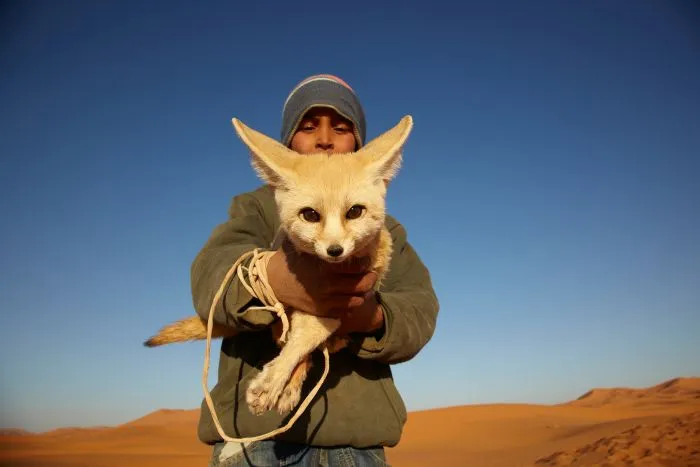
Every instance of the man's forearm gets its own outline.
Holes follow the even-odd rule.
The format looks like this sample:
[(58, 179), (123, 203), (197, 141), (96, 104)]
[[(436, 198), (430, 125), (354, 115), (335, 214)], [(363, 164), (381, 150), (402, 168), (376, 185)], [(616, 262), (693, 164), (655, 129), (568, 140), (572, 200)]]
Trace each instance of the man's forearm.
[(429, 272), (408, 242), (403, 228), (399, 225), (394, 228), (395, 249), (390, 268), (390, 273), (377, 296), (382, 313), (376, 313), (374, 323), (382, 323), (380, 331), (372, 334), (359, 336), (359, 357), (391, 364), (403, 362), (411, 359), (426, 345), (434, 333), (439, 309), (439, 303), (433, 288)]
[[(198, 253), (191, 266), (191, 290), (194, 307), (198, 315), (204, 319), (208, 319), (212, 302), (228, 271), (241, 256), (257, 248), (265, 248), (271, 235), (270, 230), (264, 218), (264, 213), (256, 198), (250, 194), (243, 194), (234, 198), (230, 208), (229, 220), (215, 228), (205, 245)], [(258, 301), (240, 283), (238, 277), (234, 274), (214, 312), (215, 322), (243, 330), (268, 325), (274, 318), (271, 313), (262, 312), (248, 313), (248, 305)]]
[[(231, 266), (244, 254), (256, 248), (254, 245), (231, 245), (229, 246), (209, 247), (202, 250), (193, 262), (191, 269), (191, 283), (193, 302), (197, 314), (204, 319), (208, 319), (212, 302)], [(215, 309), (213, 318), (216, 323), (238, 328), (247, 328), (247, 324), (239, 320), (248, 305), (255, 299), (240, 282), (238, 276), (234, 275), (231, 279)]]

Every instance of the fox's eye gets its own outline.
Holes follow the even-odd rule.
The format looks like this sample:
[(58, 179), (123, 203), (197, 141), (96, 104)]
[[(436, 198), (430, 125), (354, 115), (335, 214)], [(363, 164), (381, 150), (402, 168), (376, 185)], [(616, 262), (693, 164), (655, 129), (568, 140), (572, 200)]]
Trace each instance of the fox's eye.
[(305, 221), (315, 223), (320, 221), (320, 214), (316, 211), (311, 208), (305, 208), (300, 211), (301, 218), (302, 217)]
[(350, 220), (356, 219), (360, 217), (362, 215), (366, 208), (364, 206), (360, 205), (354, 205), (347, 211), (346, 216), (346, 218)]

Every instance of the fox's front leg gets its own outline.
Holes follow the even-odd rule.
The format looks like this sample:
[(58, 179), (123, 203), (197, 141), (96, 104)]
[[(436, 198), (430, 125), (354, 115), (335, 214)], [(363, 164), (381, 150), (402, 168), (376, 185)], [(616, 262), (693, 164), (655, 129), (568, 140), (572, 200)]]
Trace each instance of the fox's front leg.
[(318, 317), (300, 312), (293, 312), (291, 316), (288, 338), (279, 355), (265, 366), (262, 371), (250, 384), (246, 394), (248, 406), (252, 413), (259, 415), (275, 407), (280, 396), (295, 368), (298, 364), (338, 329), (340, 321), (336, 319)]

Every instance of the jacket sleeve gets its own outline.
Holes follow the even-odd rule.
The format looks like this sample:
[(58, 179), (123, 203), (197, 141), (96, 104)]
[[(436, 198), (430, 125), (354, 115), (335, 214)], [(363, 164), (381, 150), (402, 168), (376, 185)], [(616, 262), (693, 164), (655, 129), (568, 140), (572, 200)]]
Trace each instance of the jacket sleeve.
[[(229, 219), (215, 228), (204, 246), (196, 256), (191, 266), (191, 290), (194, 308), (199, 316), (206, 320), (209, 316), (211, 304), (227, 273), (234, 263), (244, 254), (255, 249), (269, 250), (273, 231), (266, 218), (262, 205), (253, 193), (244, 193), (233, 198), (229, 211)], [(241, 285), (237, 275), (233, 275), (214, 313), (214, 321), (243, 331), (259, 329), (272, 323), (274, 315), (266, 310), (247, 310), (250, 305), (261, 305), (260, 301), (254, 297)]]
[(375, 360), (390, 364), (405, 362), (413, 358), (428, 342), (434, 333), (439, 309), (439, 303), (433, 287), (429, 272), (413, 248), (408, 242), (406, 232), (402, 224), (396, 223), (389, 228), (393, 238), (394, 248), (389, 271), (377, 295), (384, 314), (384, 329), (380, 336), (368, 335), (360, 337), (358, 357)]

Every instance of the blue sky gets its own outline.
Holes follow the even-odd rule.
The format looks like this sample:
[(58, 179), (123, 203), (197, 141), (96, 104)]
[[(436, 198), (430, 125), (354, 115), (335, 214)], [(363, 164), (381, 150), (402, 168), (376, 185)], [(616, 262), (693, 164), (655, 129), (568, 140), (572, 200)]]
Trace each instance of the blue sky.
[(394, 367), (395, 380), (410, 410), (470, 403), (507, 402), (554, 403), (569, 400), (596, 386), (647, 386), (675, 376), (700, 375), (700, 183), (700, 58), (699, 11), (691, 2), (600, 2), (430, 2), (391, 8), (379, 2), (259, 4), (255, 2), (3, 2), (0, 48), (0, 132), (2, 215), (0, 234), (0, 368), (1, 426), (42, 430), (63, 426), (123, 423), (160, 407), (193, 408), (200, 404), (203, 342), (148, 350), (141, 342), (164, 324), (193, 313), (189, 285), (189, 265), (217, 223), (223, 222), (232, 196), (260, 185), (229, 120), (234, 116), (269, 135), (278, 136), (282, 105), (291, 87), (315, 72), (339, 74), (356, 89), (366, 109), (370, 138), (391, 127), (406, 113), (416, 119), (403, 167), (389, 193), (389, 211), (407, 227), (409, 239), (430, 269), (442, 307), (434, 338), (415, 360)]

